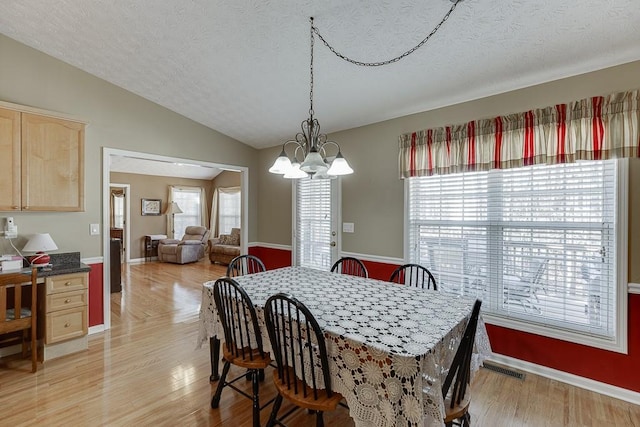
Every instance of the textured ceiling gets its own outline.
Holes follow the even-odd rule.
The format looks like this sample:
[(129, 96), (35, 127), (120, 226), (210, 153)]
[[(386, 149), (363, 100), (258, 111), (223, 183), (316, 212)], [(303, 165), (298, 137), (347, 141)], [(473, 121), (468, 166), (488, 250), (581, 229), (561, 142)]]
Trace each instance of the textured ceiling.
[[(437, 24), (451, 6), (450, 0), (227, 0), (2, 0), (0, 11), (0, 33), (44, 52), (254, 147), (274, 146), (294, 136), (309, 110), (309, 16), (314, 16), (317, 27), (337, 49), (357, 60), (374, 61), (392, 58), (415, 45)], [(637, 0), (511, 0), (464, 0), (427, 44), (400, 62), (380, 68), (362, 68), (340, 60), (318, 41), (315, 50), (315, 112), (324, 132), (333, 132), (490, 95), (640, 59), (640, 7)]]

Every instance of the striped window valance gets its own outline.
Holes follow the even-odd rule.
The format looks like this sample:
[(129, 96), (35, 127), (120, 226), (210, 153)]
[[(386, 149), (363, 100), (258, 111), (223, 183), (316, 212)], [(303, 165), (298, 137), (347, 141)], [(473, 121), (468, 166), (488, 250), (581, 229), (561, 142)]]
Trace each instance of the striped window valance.
[(602, 160), (611, 158), (640, 157), (640, 89), (584, 99), (574, 102), (488, 119), (472, 121), (465, 124), (448, 126), (409, 133), (400, 136), (399, 170), (401, 178), (493, 169), (504, 169), (539, 164), (571, 163), (580, 160)]

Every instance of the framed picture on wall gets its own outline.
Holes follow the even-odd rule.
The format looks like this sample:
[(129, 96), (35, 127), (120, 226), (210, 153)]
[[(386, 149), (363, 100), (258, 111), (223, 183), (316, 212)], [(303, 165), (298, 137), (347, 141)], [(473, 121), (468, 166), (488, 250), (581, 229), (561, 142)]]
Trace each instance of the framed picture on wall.
[(161, 209), (161, 199), (144, 199), (143, 197), (142, 202), (142, 212), (141, 210), (142, 215), (153, 215), (157, 216), (160, 215)]

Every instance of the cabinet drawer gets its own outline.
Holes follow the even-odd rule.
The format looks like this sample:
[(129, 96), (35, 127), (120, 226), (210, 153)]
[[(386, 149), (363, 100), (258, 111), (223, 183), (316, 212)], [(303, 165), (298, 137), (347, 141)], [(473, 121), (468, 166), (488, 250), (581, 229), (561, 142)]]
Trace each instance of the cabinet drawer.
[(87, 290), (81, 290), (79, 291), (74, 291), (52, 294), (46, 296), (46, 309), (47, 313), (60, 310), (87, 306)]
[(47, 277), (46, 280), (46, 284), (47, 294), (80, 290), (87, 289), (88, 285), (88, 273), (73, 273), (75, 274), (70, 274)]
[(87, 334), (87, 307), (85, 307), (62, 310), (46, 314), (47, 326), (46, 331), (45, 344), (50, 344), (74, 338), (80, 337)]

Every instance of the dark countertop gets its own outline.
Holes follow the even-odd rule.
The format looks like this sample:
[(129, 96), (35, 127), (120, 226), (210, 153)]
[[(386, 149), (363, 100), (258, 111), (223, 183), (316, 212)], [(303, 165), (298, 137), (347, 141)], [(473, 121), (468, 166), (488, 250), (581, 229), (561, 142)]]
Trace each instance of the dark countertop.
[[(45, 277), (58, 275), (65, 274), (69, 274), (81, 272), (88, 272), (92, 269), (89, 266), (81, 262), (76, 262), (78, 263), (59, 264), (58, 265), (54, 264), (50, 267), (38, 268), (38, 277)], [(26, 269), (27, 271), (30, 269)]]
[[(87, 265), (81, 262), (80, 257), (80, 252), (69, 252), (71, 253), (50, 254), (50, 266), (38, 268), (38, 277), (45, 277), (65, 274), (69, 274), (83, 272), (88, 272), (92, 269)], [(31, 269), (25, 264), (25, 269), (27, 272)]]

